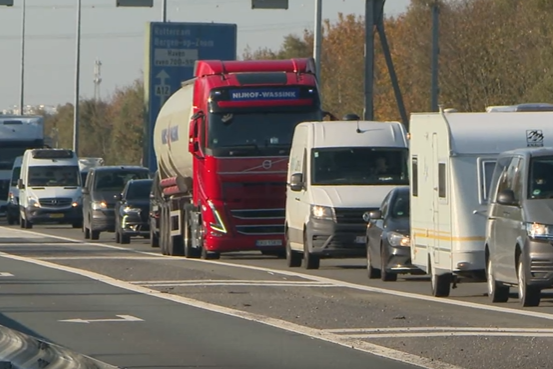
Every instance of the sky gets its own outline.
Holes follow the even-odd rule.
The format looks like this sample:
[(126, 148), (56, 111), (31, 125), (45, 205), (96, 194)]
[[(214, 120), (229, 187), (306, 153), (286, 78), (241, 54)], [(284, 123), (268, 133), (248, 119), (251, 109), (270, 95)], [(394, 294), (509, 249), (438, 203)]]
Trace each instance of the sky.
[[(90, 98), (94, 96), (94, 66), (96, 58), (101, 61), (101, 98), (107, 98), (117, 87), (124, 87), (143, 75), (145, 48), (145, 27), (148, 22), (161, 20), (161, 0), (154, 0), (154, 8), (116, 8), (116, 0), (82, 0), (80, 84), (80, 98)], [(56, 105), (74, 101), (76, 33), (76, 0), (26, 0), (25, 75), (25, 105)], [(211, 22), (234, 23), (238, 26), (238, 57), (248, 45), (254, 50), (260, 47), (279, 48), (285, 36), (291, 33), (301, 34), (304, 29), (313, 29), (315, 0), (289, 0), (289, 10), (251, 10), (251, 0), (168, 0), (168, 22)], [(0, 111), (19, 104), (21, 52), (21, 17), (23, 0), (15, 0), (15, 7), (0, 7), (0, 44), (2, 49), (0, 67)], [(346, 14), (364, 14), (364, 0), (323, 0), (323, 19), (336, 20), (339, 12)], [(411, 0), (386, 0), (385, 15), (396, 15), (406, 10)]]

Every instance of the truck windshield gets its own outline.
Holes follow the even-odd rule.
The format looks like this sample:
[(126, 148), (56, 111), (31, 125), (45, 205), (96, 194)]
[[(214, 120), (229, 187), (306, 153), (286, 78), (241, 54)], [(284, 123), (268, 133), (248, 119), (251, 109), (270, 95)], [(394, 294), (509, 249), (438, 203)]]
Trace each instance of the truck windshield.
[(319, 110), (294, 112), (240, 113), (209, 113), (209, 128), (207, 134), (207, 146), (215, 156), (244, 156), (285, 155), (289, 154), (293, 133), (296, 125), (305, 121), (321, 121), (321, 114)]
[(44, 187), (67, 186), (80, 186), (80, 172), (78, 166), (63, 166), (30, 166), (28, 172), (28, 186), (35, 187)]
[(553, 157), (547, 156), (536, 157), (531, 160), (528, 182), (528, 199), (540, 199), (553, 198)]
[(407, 165), (408, 150), (401, 148), (350, 147), (335, 147), (331, 148), (320, 148), (312, 149), (312, 185), (409, 185)]

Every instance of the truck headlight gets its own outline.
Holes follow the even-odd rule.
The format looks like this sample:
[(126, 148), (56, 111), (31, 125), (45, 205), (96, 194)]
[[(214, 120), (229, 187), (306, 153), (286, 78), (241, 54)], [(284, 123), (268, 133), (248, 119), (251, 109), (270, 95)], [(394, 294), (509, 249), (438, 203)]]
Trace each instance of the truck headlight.
[(526, 226), (527, 235), (532, 238), (537, 239), (546, 239), (553, 238), (553, 226), (536, 223), (527, 223)]
[(106, 209), (107, 207), (107, 205), (105, 201), (93, 201), (91, 205), (93, 210), (97, 210)]
[(410, 246), (410, 240), (409, 236), (396, 232), (391, 232), (387, 233), (387, 239), (389, 244), (393, 247), (406, 246)]
[(329, 220), (333, 220), (335, 219), (334, 212), (333, 208), (325, 206), (312, 205), (311, 208), (311, 214), (313, 218), (320, 219)]

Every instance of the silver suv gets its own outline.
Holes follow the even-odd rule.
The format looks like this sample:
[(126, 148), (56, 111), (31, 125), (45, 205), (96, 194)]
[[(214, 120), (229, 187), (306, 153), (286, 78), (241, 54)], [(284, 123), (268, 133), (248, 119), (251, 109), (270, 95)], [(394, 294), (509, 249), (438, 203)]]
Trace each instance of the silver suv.
[(553, 147), (550, 148), (531, 148), (519, 149), (502, 153), (498, 158), (490, 186), (490, 198), (486, 231), (486, 247), (488, 295), (493, 302), (507, 302), (510, 286), (517, 286), (521, 306), (539, 306), (542, 290), (553, 287)]

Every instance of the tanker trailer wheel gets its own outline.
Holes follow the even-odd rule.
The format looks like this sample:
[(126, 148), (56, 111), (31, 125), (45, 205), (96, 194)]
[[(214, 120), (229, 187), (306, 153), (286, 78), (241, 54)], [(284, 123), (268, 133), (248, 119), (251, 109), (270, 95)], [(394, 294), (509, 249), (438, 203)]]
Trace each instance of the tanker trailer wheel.
[(205, 228), (202, 221), (201, 214), (197, 211), (190, 212), (191, 216), (191, 222), (190, 226), (191, 234), (192, 235), (191, 239), (194, 244), (193, 246), (198, 250), (201, 250), (201, 258), (205, 260), (215, 260), (220, 258), (220, 254), (216, 252), (211, 252), (205, 249), (204, 244), (204, 240)]
[(167, 244), (168, 240), (167, 233), (168, 235), (167, 226), (166, 206), (164, 205), (161, 210), (160, 213), (160, 250), (162, 254), (163, 255), (167, 255)]

